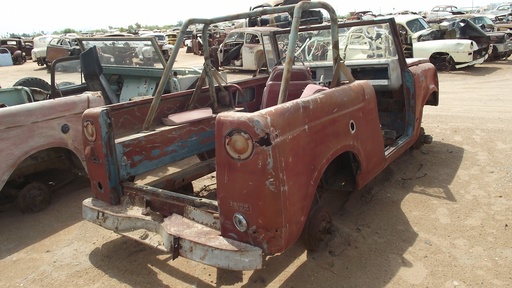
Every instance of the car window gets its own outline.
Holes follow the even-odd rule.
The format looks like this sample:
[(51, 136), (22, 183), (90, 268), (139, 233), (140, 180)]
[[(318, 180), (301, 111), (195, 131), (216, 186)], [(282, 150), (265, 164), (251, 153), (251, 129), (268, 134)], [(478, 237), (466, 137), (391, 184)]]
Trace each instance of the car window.
[(406, 24), (408, 28), (412, 33), (416, 33), (423, 30), (427, 29), (429, 26), (427, 22), (423, 19), (422, 18), (418, 18), (407, 22)]
[(250, 44), (259, 44), (260, 42), (258, 35), (250, 33), (247, 33), (245, 37), (245, 43)]
[(238, 41), (243, 42), (244, 40), (244, 33), (242, 32), (232, 32), (226, 37), (225, 41)]

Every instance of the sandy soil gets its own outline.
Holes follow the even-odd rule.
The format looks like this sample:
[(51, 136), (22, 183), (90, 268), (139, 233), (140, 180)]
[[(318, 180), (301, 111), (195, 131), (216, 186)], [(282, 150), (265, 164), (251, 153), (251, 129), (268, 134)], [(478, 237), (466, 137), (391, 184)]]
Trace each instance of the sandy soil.
[[(512, 287), (512, 180), (512, 143), (512, 94), (510, 88), (512, 73), (512, 60), (485, 64), (449, 73), (440, 73), (440, 106), (424, 108), (424, 125), (426, 132), (434, 137), (434, 142), (401, 157), (374, 183), (344, 201), (335, 197), (329, 198), (336, 227), (335, 237), (317, 253), (307, 253), (300, 242), (284, 253), (267, 259), (264, 270), (242, 272), (223, 271), (180, 258), (173, 261), (167, 255), (119, 236), (81, 219), (81, 201), (90, 196), (88, 179), (80, 178), (56, 193), (50, 207), (38, 214), (22, 214), (15, 209), (0, 213), (0, 287), (293, 287)], [(46, 71), (32, 62), (16, 67), (0, 67), (1, 85), (7, 87), (23, 76), (37, 76), (49, 80)]]

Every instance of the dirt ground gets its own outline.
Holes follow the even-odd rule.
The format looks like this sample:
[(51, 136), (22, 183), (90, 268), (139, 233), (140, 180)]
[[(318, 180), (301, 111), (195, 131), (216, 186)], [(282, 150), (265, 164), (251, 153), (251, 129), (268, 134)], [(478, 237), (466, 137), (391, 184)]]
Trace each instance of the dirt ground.
[[(284, 253), (267, 259), (262, 270), (238, 272), (220, 270), (181, 258), (172, 261), (168, 255), (121, 237), (81, 219), (81, 201), (90, 196), (88, 178), (80, 178), (56, 193), (49, 208), (37, 214), (21, 214), (16, 208), (0, 214), (0, 287), (290, 287), (512, 287), (512, 160), (512, 95), (511, 90), (512, 60), (484, 64), (448, 73), (440, 72), (440, 106), (425, 108), (423, 124), (427, 133), (434, 137), (433, 143), (406, 154), (395, 162), (375, 183), (354, 194), (345, 202), (335, 196), (329, 199), (336, 227), (335, 237), (317, 253), (307, 253), (300, 242)], [(49, 80), (46, 70), (31, 62), (21, 66), (0, 68), (0, 85), (6, 88), (22, 77), (37, 76)], [(179, 58), (178, 65), (186, 63)]]

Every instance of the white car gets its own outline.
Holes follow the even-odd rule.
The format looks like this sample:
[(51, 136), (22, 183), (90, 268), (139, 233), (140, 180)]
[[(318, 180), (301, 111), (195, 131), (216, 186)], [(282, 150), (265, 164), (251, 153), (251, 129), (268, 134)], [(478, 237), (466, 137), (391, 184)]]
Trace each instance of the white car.
[(454, 15), (456, 15), (465, 14), (459, 8), (453, 5), (439, 5), (434, 7), (433, 7), (430, 12), (426, 14), (425, 19), (429, 22), (434, 22), (441, 21)]
[(175, 46), (168, 43), (168, 39), (165, 33), (145, 33), (140, 36), (142, 37), (153, 37), (157, 40), (156, 41), (160, 48), (161, 46), (161, 51), (166, 61), (169, 59), (170, 55), (171, 54), (174, 47)]
[(44, 35), (40, 36), (34, 37), (33, 42), (33, 48), (31, 52), (32, 61), (36, 62), (40, 66), (45, 66), (46, 55), (47, 47), (50, 41), (54, 38), (58, 37), (60, 36), (52, 35)]
[(225, 69), (244, 70), (250, 70), (255, 71), (261, 68), (273, 67), (276, 63), (276, 59), (267, 59), (272, 56), (265, 52), (263, 42), (268, 41), (268, 36), (270, 32), (280, 29), (275, 27), (247, 27), (234, 29), (228, 34), (223, 42), (220, 46), (218, 52), (219, 65)]
[(458, 69), (464, 67), (483, 63), (487, 58), (491, 49), (492, 52), (492, 45), (480, 45), (475, 41), (468, 39), (445, 39), (438, 36), (443, 34), (440, 30), (434, 30), (426, 21), (422, 16), (410, 14), (412, 15), (394, 15), (394, 17), (401, 35), (405, 53), (407, 58), (428, 58), (438, 69), (447, 70)]

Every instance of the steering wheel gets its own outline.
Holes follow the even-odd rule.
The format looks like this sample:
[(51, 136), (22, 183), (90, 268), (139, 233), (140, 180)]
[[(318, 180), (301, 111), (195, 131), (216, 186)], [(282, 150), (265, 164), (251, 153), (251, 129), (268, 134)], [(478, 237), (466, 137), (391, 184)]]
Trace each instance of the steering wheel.
[(363, 28), (363, 34), (366, 38), (373, 39), (376, 35), (376, 30), (374, 26), (368, 26)]
[[(239, 86), (240, 85), (230, 83), (226, 85), (225, 84), (225, 88), (229, 93), (229, 95), (233, 95), (234, 92), (239, 92), (235, 98), (234, 99), (234, 105), (236, 108), (238, 101), (238, 97), (243, 97), (244, 95), (243, 89)], [(247, 103), (245, 102), (243, 102), (245, 112), (246, 111), (248, 111)]]
[(226, 85), (225, 84), (225, 89), (231, 94), (238, 91), (242, 96), (243, 94), (243, 90), (239, 85), (230, 83)]

